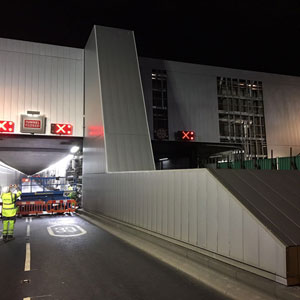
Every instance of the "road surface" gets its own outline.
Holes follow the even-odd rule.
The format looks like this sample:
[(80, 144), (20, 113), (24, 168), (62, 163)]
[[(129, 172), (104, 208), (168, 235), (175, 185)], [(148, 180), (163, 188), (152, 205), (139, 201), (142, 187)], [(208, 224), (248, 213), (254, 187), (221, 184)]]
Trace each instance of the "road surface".
[(31, 299), (46, 300), (59, 299), (64, 300), (68, 299), (73, 300), (79, 299), (124, 300), (150, 300), (215, 299), (227, 299), (227, 298), (208, 287), (197, 282), (115, 237), (103, 230), (91, 224), (77, 216), (44, 216), (37, 217), (17, 219), (15, 234), (16, 239), (7, 243), (0, 242), (0, 287), (1, 299)]

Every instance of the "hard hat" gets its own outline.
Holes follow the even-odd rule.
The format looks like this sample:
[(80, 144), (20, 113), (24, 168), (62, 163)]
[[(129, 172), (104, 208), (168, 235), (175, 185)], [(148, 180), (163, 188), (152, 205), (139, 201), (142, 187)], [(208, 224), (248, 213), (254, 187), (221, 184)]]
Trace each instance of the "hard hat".
[(1, 193), (8, 193), (10, 191), (10, 187), (8, 186), (4, 186), (3, 188), (2, 186)]

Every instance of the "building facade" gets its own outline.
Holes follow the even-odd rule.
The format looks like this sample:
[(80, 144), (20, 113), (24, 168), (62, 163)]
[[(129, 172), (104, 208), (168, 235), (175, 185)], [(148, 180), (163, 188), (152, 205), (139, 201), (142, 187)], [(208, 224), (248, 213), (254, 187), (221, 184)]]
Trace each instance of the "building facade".
[(139, 58), (149, 125), (152, 140), (169, 141), (174, 141), (178, 138), (176, 134), (180, 131), (195, 131), (195, 137), (194, 142), (227, 144), (240, 145), (246, 159), (271, 157), (271, 151), (275, 157), (289, 156), (291, 147), (294, 155), (300, 154), (300, 122), (298, 117), (300, 113), (300, 78), (296, 77), (217, 67), (144, 58)]

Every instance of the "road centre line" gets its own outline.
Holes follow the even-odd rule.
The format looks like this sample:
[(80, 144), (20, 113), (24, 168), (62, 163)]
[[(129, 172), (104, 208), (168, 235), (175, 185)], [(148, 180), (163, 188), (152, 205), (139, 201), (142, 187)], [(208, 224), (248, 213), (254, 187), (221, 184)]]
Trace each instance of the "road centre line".
[(27, 231), (26, 236), (29, 237), (30, 235), (30, 226), (28, 223), (27, 227)]
[(24, 271), (30, 271), (30, 262), (31, 258), (30, 243), (26, 243), (26, 251), (25, 264)]
[(42, 295), (40, 296), (35, 296), (23, 298), (23, 300), (29, 300), (34, 299), (45, 298), (52, 297), (52, 295)]

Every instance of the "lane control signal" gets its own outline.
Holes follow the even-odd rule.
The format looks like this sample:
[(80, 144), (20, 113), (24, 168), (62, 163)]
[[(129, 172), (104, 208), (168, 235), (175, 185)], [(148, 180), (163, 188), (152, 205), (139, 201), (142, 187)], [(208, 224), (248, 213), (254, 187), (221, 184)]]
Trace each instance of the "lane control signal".
[(14, 122), (10, 121), (4, 121), (0, 120), (0, 133), (10, 133), (14, 132)]
[(52, 134), (63, 135), (72, 135), (73, 133), (73, 126), (70, 124), (69, 124), (51, 123), (51, 132)]
[(187, 141), (194, 141), (195, 139), (195, 133), (194, 131), (190, 131), (180, 130), (182, 131), (178, 131), (176, 135), (178, 140)]

